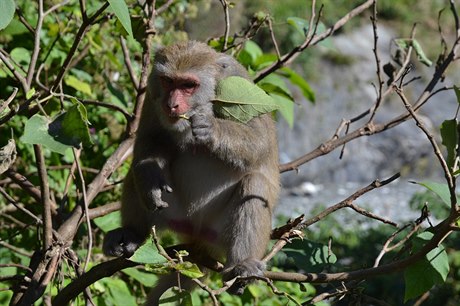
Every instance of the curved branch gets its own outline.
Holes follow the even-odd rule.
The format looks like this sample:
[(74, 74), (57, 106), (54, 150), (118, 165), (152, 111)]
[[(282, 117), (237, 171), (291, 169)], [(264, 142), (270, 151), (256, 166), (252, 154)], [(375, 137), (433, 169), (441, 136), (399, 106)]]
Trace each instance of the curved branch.
[(69, 304), (71, 300), (75, 298), (89, 286), (102, 278), (110, 276), (119, 271), (126, 268), (131, 267), (138, 265), (138, 263), (133, 262), (125, 258), (117, 258), (100, 264), (95, 266), (65, 287), (57, 294), (53, 301), (53, 306), (64, 306)]

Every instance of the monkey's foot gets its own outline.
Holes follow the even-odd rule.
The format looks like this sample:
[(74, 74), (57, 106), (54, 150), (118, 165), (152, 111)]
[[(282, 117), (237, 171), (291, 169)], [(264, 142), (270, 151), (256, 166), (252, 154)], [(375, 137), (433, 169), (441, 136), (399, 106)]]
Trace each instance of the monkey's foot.
[[(248, 259), (234, 266), (224, 277), (224, 279), (229, 280), (237, 276), (242, 277), (258, 276), (262, 277), (266, 268), (265, 263), (259, 260), (252, 259)], [(251, 281), (249, 280), (237, 279), (231, 287), (227, 291), (228, 293), (238, 295), (242, 295), (246, 287)]]
[(103, 251), (105, 255), (110, 256), (119, 257), (123, 256), (126, 257), (130, 257), (142, 243), (145, 239), (141, 237), (129, 229), (122, 228), (118, 228), (107, 233), (104, 239), (103, 246)]

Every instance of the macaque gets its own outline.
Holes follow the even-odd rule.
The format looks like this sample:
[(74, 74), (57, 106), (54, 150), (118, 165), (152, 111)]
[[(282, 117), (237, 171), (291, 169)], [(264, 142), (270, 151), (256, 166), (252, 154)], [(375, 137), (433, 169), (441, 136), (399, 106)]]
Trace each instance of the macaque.
[[(268, 244), (271, 231), (272, 210), (278, 198), (279, 186), (278, 153), (275, 126), (270, 114), (260, 115), (245, 124), (216, 117), (213, 111), (213, 102), (217, 81), (230, 76), (248, 77), (246, 70), (232, 57), (215, 51), (203, 43), (191, 41), (163, 48), (156, 53), (154, 66), (148, 82), (147, 92), (134, 147), (133, 162), (124, 183), (122, 199), (122, 227), (107, 234), (104, 243), (104, 254), (111, 256), (130, 256), (148, 236), (153, 225), (160, 229), (174, 230), (184, 241), (212, 258), (225, 259), (224, 278), (228, 280), (238, 276), (263, 275), (265, 265), (261, 260)], [(162, 279), (148, 296), (147, 305), (156, 305), (162, 293), (177, 282), (177, 276)], [(237, 281), (230, 289), (232, 293), (241, 294), (246, 284)]]

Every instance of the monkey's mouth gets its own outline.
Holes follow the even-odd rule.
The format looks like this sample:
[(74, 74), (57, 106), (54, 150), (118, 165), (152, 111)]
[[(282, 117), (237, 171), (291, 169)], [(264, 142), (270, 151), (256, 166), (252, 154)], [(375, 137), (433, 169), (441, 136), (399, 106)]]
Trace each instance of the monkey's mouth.
[(169, 115), (169, 119), (171, 123), (177, 123), (175, 122), (182, 120), (180, 119), (188, 120), (190, 119), (190, 115), (187, 113), (177, 114), (179, 113), (170, 113)]

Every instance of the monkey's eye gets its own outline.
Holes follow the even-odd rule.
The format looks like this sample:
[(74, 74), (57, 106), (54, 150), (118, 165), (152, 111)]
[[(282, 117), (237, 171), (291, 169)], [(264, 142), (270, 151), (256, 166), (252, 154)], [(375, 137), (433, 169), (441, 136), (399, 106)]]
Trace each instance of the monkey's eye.
[(198, 87), (199, 84), (195, 82), (189, 81), (185, 82), (180, 85), (185, 89), (193, 89), (197, 87)]

